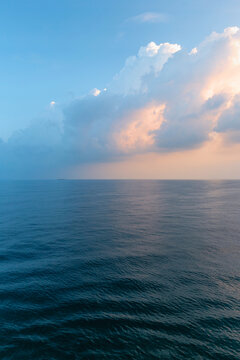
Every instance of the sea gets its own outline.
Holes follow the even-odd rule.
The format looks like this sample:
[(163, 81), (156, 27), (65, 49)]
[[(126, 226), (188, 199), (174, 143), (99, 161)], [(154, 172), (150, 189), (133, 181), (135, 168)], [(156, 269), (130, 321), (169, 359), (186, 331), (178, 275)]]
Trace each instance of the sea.
[(183, 360), (189, 359), (240, 360), (240, 181), (77, 180), (51, 180), (47, 181), (0, 181), (0, 360), (9, 360), (107, 359), (112, 360), (170, 359)]

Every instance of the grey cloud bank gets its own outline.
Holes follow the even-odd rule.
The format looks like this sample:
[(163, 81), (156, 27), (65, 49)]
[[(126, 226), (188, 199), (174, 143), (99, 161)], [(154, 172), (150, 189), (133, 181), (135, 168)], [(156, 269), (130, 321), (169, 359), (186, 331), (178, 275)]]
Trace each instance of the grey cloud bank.
[(50, 120), (35, 122), (29, 127), (13, 134), (7, 142), (0, 140), (0, 178), (36, 178), (61, 176), (67, 168), (83, 163), (118, 160), (133, 154), (149, 152), (169, 152), (195, 148), (207, 141), (213, 132), (221, 134), (229, 141), (239, 142), (240, 120), (240, 32), (237, 27), (228, 28), (221, 34), (213, 33), (190, 53), (180, 49), (180, 45), (167, 43), (158, 45), (152, 42), (140, 49), (137, 55), (128, 58), (123, 68), (115, 77), (107, 90), (94, 89), (92, 93), (69, 103), (63, 110), (63, 117), (62, 121)]

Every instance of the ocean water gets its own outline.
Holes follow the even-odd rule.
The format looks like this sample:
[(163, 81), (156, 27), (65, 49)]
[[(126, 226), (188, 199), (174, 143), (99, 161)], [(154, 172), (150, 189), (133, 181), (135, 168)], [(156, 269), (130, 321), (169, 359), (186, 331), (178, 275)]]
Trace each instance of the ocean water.
[(240, 181), (5, 181), (1, 181), (0, 189), (0, 359), (42, 360), (63, 359), (178, 359), (222, 359), (235, 360), (240, 359)]

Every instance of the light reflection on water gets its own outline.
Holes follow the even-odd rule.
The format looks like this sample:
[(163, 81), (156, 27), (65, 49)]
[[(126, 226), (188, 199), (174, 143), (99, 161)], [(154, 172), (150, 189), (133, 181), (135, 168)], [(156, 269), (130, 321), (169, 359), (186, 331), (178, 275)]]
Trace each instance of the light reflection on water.
[(238, 359), (240, 351), (239, 331), (240, 327), (240, 223), (240, 182), (236, 181), (24, 181), (15, 182), (0, 182), (0, 237), (1, 241), (0, 264), (0, 314), (1, 318), (0, 341), (0, 358), (6, 359)]

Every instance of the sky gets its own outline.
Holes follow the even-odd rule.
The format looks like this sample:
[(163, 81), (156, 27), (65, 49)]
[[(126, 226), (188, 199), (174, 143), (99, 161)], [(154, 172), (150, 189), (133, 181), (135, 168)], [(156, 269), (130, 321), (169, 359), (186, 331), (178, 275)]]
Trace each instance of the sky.
[(212, 179), (240, 178), (240, 29), (240, 0), (195, 0), (131, 0), (118, 2), (110, 0), (54, 0), (28, 1), (9, 0), (0, 3), (0, 44), (1, 48), (0, 67), (0, 178), (28, 179), (45, 178), (114, 178)]

